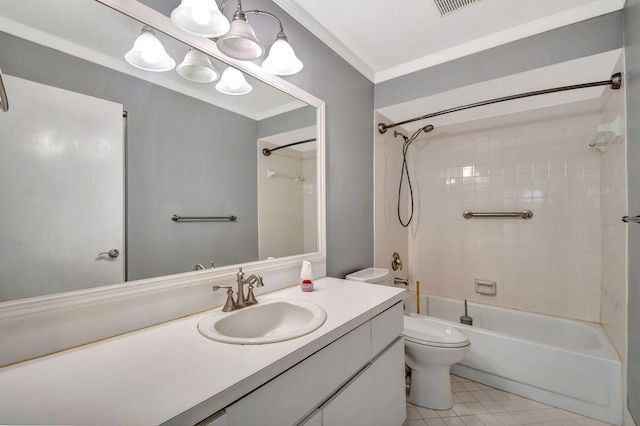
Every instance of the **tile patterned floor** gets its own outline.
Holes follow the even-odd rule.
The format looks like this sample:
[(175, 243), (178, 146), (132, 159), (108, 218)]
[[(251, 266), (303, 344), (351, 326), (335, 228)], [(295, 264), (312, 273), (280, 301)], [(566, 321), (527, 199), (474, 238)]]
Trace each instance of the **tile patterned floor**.
[(451, 410), (433, 410), (427, 409), (407, 403), (407, 419), (403, 426), (507, 426), (524, 425), (547, 426), (605, 426), (605, 423), (534, 401), (452, 375), (452, 390), (454, 394), (454, 404)]

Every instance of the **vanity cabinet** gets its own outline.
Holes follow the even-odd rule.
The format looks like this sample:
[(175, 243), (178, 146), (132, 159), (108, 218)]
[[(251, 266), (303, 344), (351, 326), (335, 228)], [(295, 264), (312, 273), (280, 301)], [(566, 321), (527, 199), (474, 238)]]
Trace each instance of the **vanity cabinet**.
[(351, 381), (322, 406), (322, 426), (376, 426), (401, 425), (405, 418), (406, 410), (405, 395), (403, 382), (404, 374), (404, 340), (400, 338), (373, 362), (364, 369)]
[(300, 425), (311, 426), (365, 425), (400, 426), (405, 418), (404, 359), (402, 305), (397, 304), (343, 336), (226, 408), (227, 418), (229, 426), (257, 425), (266, 426)]

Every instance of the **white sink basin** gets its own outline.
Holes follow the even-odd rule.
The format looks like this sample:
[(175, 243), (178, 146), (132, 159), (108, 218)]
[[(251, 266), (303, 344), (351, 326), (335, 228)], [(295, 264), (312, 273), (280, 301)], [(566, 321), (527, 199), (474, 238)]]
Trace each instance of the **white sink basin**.
[(322, 308), (310, 302), (299, 300), (264, 300), (257, 304), (230, 312), (216, 311), (205, 316), (198, 322), (198, 329), (204, 336), (217, 341), (236, 344), (260, 344), (278, 342), (293, 339), (309, 333), (320, 327), (326, 319), (326, 313)]

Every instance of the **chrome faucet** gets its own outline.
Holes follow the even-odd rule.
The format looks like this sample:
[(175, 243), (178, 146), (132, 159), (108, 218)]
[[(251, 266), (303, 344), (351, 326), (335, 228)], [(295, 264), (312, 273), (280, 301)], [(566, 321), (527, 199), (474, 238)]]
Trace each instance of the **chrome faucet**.
[[(254, 295), (253, 291), (254, 285), (257, 287), (263, 287), (263, 279), (260, 275), (254, 274), (251, 275), (245, 279), (244, 274), (240, 266), (239, 271), (236, 275), (237, 279), (237, 289), (236, 310), (244, 306), (250, 305), (258, 303)], [(243, 285), (248, 285), (249, 292), (246, 298), (245, 298)]]

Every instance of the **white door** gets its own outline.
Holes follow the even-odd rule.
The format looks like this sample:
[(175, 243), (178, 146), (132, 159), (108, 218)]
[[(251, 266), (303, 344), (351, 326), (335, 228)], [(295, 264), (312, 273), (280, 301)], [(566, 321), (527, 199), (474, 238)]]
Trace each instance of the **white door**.
[[(11, 110), (0, 114), (0, 301), (53, 293), (122, 282), (124, 278), (124, 126), (122, 105), (92, 97), (5, 75), (4, 79)], [(116, 258), (103, 253), (113, 249), (120, 251)]]

